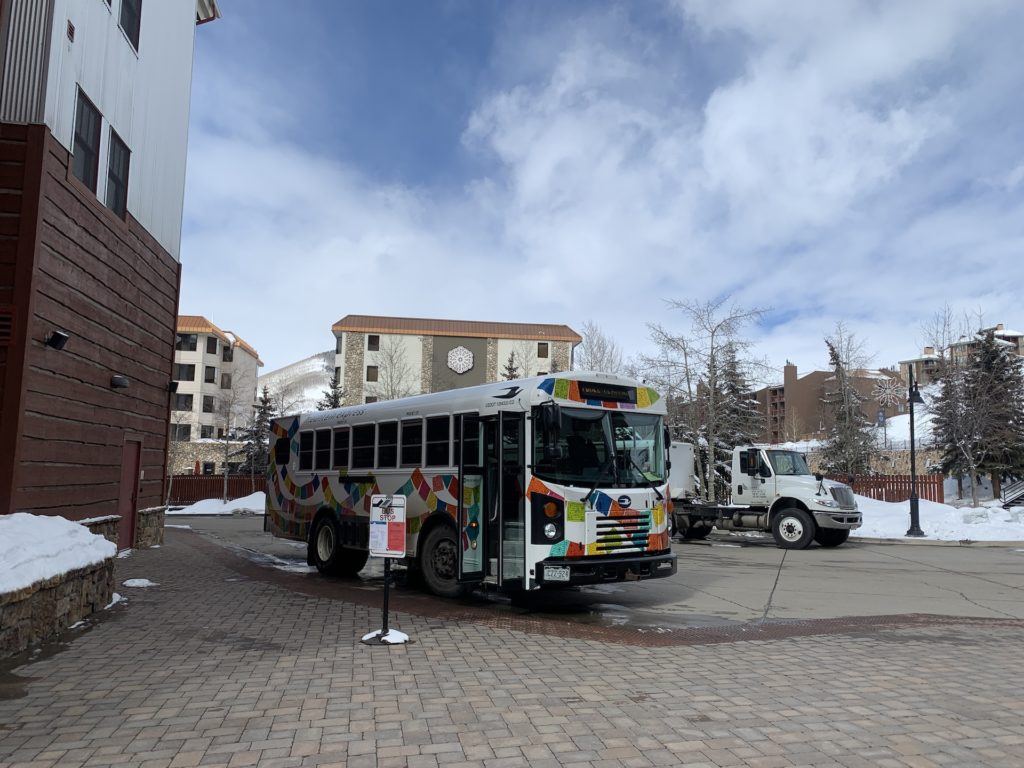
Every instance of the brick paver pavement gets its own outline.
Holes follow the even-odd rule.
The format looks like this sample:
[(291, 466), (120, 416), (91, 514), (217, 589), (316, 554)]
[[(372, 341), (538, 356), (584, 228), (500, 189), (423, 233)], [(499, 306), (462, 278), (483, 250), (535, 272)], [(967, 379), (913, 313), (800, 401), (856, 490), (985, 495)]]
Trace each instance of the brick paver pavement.
[(118, 580), (143, 576), (160, 584), (148, 589), (119, 588), (130, 601), (70, 638), (67, 646), (0, 678), (0, 691), (22, 695), (0, 700), (0, 768), (16, 766), (339, 766), (360, 767), (510, 766), (845, 766), (1024, 766), (1024, 690), (1019, 673), (1024, 623), (1017, 621), (956, 620), (833, 627), (831, 633), (685, 643), (668, 646), (638, 645), (579, 629), (583, 639), (545, 633), (543, 623), (527, 622), (519, 629), (471, 619), (399, 613), (393, 621), (416, 641), (405, 647), (369, 648), (355, 641), (379, 623), (379, 610), (339, 598), (301, 576), (276, 573), (264, 579), (193, 534), (169, 531), (165, 547), (136, 554), (118, 564)]

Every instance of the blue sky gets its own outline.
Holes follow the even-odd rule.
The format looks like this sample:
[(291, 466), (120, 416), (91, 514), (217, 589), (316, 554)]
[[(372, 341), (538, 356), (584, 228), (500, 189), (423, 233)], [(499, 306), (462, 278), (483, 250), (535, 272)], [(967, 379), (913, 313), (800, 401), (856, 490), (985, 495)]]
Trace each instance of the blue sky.
[(804, 369), (825, 365), (823, 337), (839, 319), (864, 339), (880, 366), (913, 354), (922, 341), (919, 325), (943, 305), (1020, 327), (1024, 266), (1024, 69), (1019, 62), (1024, 6), (1013, 2), (900, 2), (561, 2), (271, 2), (221, 0), (223, 18), (197, 30), (183, 248), (182, 312), (206, 315), (256, 345), (270, 370), (331, 346), (330, 324), (348, 312), (580, 324), (593, 319), (630, 354), (648, 349), (647, 323), (678, 324), (664, 300), (709, 298), (731, 292), (741, 304), (773, 307), (762, 327), (750, 329), (761, 353), (780, 366), (788, 357)]

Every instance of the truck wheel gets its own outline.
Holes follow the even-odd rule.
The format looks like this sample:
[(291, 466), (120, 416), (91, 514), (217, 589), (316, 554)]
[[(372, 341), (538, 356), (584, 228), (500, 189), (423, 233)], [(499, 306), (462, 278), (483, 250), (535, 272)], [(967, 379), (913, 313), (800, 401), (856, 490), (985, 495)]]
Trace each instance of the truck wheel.
[(797, 508), (791, 507), (780, 510), (776, 515), (772, 523), (772, 533), (778, 547), (786, 549), (804, 549), (809, 546), (815, 535), (816, 525), (808, 513)]
[(838, 529), (818, 528), (813, 539), (822, 547), (837, 547), (845, 543), (848, 539), (851, 531), (847, 529)]
[(313, 556), (313, 562), (321, 574), (332, 576), (352, 577), (358, 574), (366, 564), (369, 554), (367, 550), (345, 547), (340, 544), (340, 530), (336, 520), (332, 516), (326, 515), (321, 518), (311, 534), (311, 548)]
[(702, 540), (706, 539), (712, 530), (712, 526), (701, 526), (697, 527), (689, 526), (683, 533), (683, 538), (687, 540)]
[(430, 530), (423, 544), (420, 556), (420, 570), (428, 590), (438, 596), (450, 598), (460, 597), (468, 593), (470, 587), (458, 583), (458, 544), (455, 529), (448, 525), (438, 525)]

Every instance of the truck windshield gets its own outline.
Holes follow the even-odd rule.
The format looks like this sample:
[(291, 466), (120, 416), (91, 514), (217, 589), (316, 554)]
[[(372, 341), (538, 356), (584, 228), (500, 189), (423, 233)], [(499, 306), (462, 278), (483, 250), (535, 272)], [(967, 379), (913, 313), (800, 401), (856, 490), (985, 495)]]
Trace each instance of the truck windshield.
[(812, 474), (803, 455), (794, 451), (768, 450), (767, 452), (770, 463), (776, 475), (810, 475)]
[(660, 415), (572, 408), (562, 408), (557, 430), (545, 436), (537, 408), (534, 413), (534, 473), (540, 478), (563, 484), (586, 485), (598, 483), (598, 487), (628, 488), (663, 482), (665, 477), (664, 464), (663, 421)]

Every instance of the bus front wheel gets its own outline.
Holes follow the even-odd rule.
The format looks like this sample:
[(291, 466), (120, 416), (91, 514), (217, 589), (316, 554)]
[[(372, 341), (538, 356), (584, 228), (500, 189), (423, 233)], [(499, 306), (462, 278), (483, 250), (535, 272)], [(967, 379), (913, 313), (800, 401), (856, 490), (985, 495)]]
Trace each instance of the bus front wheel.
[(363, 569), (368, 559), (368, 551), (342, 546), (339, 526), (332, 516), (324, 515), (317, 523), (311, 537), (311, 546), (314, 564), (320, 573), (331, 576), (354, 577)]
[(453, 527), (446, 525), (438, 525), (430, 530), (424, 541), (420, 557), (420, 567), (424, 581), (429, 591), (439, 596), (451, 598), (462, 596), (468, 592), (468, 587), (458, 583), (458, 557), (456, 531)]

